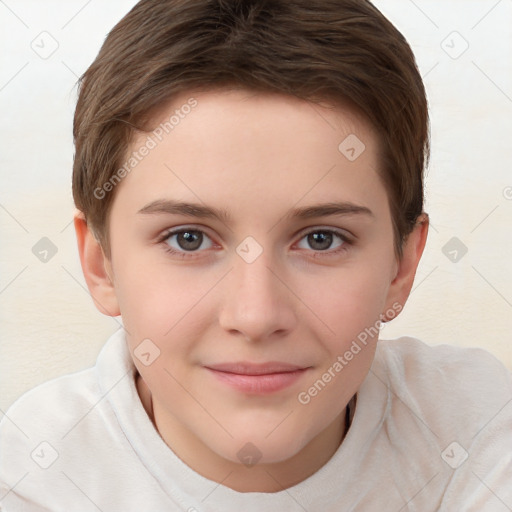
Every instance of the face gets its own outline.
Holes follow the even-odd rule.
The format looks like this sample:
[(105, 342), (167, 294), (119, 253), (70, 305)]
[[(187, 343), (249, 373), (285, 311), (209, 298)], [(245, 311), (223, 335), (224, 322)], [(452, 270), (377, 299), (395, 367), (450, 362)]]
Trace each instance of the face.
[[(137, 135), (129, 154), (146, 145), (147, 153), (117, 186), (109, 220), (111, 251), (110, 272), (135, 363), (152, 397), (155, 420), (164, 439), (185, 460), (200, 449), (238, 465), (252, 449), (260, 463), (280, 463), (294, 457), (340, 422), (346, 405), (368, 373), (376, 346), (376, 328), (381, 314), (394, 307), (391, 290), (398, 266), (394, 256), (392, 224), (386, 191), (380, 179), (377, 134), (350, 109), (315, 105), (292, 97), (235, 90), (222, 90), (180, 96), (155, 119), (156, 131), (149, 134), (155, 144), (148, 143), (148, 133)], [(162, 128), (178, 108), (171, 130)]]

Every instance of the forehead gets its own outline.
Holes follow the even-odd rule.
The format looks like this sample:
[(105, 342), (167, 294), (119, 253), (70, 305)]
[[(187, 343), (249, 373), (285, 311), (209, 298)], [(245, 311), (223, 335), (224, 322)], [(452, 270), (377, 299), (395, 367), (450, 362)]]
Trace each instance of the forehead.
[(129, 149), (127, 160), (146, 146), (151, 147), (120, 183), (116, 195), (121, 195), (135, 208), (165, 196), (174, 198), (201, 201), (224, 208), (228, 207), (240, 211), (261, 210), (264, 202), (268, 212), (303, 202), (349, 200), (374, 205), (374, 210), (387, 196), (378, 174), (379, 156), (378, 137), (371, 125), (347, 105), (315, 104), (288, 95), (229, 89), (181, 94), (153, 113), (152, 131), (136, 134)]

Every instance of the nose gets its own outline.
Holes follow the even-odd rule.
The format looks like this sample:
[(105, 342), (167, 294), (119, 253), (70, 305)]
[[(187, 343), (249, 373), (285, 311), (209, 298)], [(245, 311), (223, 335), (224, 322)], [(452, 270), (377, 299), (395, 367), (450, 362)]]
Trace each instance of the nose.
[(264, 252), (254, 262), (248, 263), (235, 254), (233, 268), (226, 278), (219, 318), (220, 326), (232, 335), (255, 342), (281, 337), (293, 331), (297, 323), (296, 304), (293, 295), (286, 286), (285, 281), (277, 269), (273, 269), (271, 258)]

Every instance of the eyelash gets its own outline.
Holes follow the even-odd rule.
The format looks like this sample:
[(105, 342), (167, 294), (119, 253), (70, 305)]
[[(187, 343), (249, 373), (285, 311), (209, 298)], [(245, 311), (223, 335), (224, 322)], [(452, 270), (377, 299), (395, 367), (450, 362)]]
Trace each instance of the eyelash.
[[(331, 234), (338, 237), (343, 242), (339, 247), (334, 250), (318, 250), (310, 249), (309, 252), (312, 252), (314, 258), (323, 257), (331, 257), (338, 256), (342, 253), (347, 251), (349, 246), (353, 245), (353, 241), (346, 235), (342, 232), (331, 228), (316, 228), (309, 231), (302, 233), (299, 242), (311, 234), (318, 233), (324, 233)], [(204, 251), (199, 250), (193, 251), (178, 251), (169, 246), (167, 242), (170, 237), (188, 231), (200, 233), (211, 240), (211, 239), (206, 232), (198, 228), (190, 227), (180, 227), (182, 228), (166, 231), (157, 241), (158, 244), (163, 244), (165, 251), (179, 258), (188, 259), (195, 258), (194, 254), (198, 254)]]

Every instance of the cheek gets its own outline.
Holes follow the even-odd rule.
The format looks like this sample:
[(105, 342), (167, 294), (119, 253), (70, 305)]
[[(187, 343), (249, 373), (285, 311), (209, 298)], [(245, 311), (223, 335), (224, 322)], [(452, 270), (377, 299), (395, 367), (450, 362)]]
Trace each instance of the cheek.
[(116, 291), (125, 328), (133, 337), (142, 338), (160, 337), (172, 327), (173, 313), (177, 311), (178, 301), (175, 294), (169, 293), (165, 279), (160, 278), (153, 269), (133, 271), (129, 271), (130, 267), (126, 265), (125, 273), (122, 268), (118, 275), (118, 280), (116, 284)]
[(145, 262), (142, 257), (128, 257), (120, 261), (116, 268), (116, 293), (118, 297), (121, 312), (126, 329), (139, 337), (153, 337), (165, 339), (177, 329), (182, 329), (184, 325), (190, 325), (190, 321), (197, 319), (197, 307), (203, 300), (218, 279), (215, 272), (192, 272), (177, 265), (173, 267), (169, 265), (152, 262)]
[(322, 417), (325, 424), (333, 420), (340, 411), (332, 404), (344, 404), (353, 396), (367, 375), (375, 354), (379, 330), (379, 316), (385, 303), (386, 282), (382, 278), (382, 272), (374, 271), (368, 266), (357, 272), (355, 268), (348, 271), (341, 271), (322, 289), (322, 293), (310, 296), (313, 305), (311, 309), (316, 311), (329, 330), (328, 334), (320, 337), (325, 351), (325, 357), (297, 398), (302, 407), (310, 413)]
[[(218, 318), (214, 313), (214, 293), (210, 293), (219, 279), (218, 272), (198, 272), (194, 273), (178, 267), (151, 265), (141, 266), (141, 262), (134, 259), (126, 259), (120, 267), (118, 285), (120, 297), (120, 306), (129, 347), (138, 370), (153, 393), (163, 402), (171, 395), (177, 410), (190, 405), (179, 383), (189, 382), (197, 369), (194, 365), (200, 360), (201, 344), (207, 331)], [(132, 269), (139, 269), (135, 273)]]
[[(362, 265), (358, 267), (346, 268), (332, 274), (319, 292), (311, 294), (311, 308), (326, 325), (332, 339), (333, 349), (340, 350), (354, 339), (367, 328), (375, 325), (384, 308), (389, 283), (383, 278), (384, 272), (378, 266)], [(307, 287), (306, 283), (303, 289)]]

